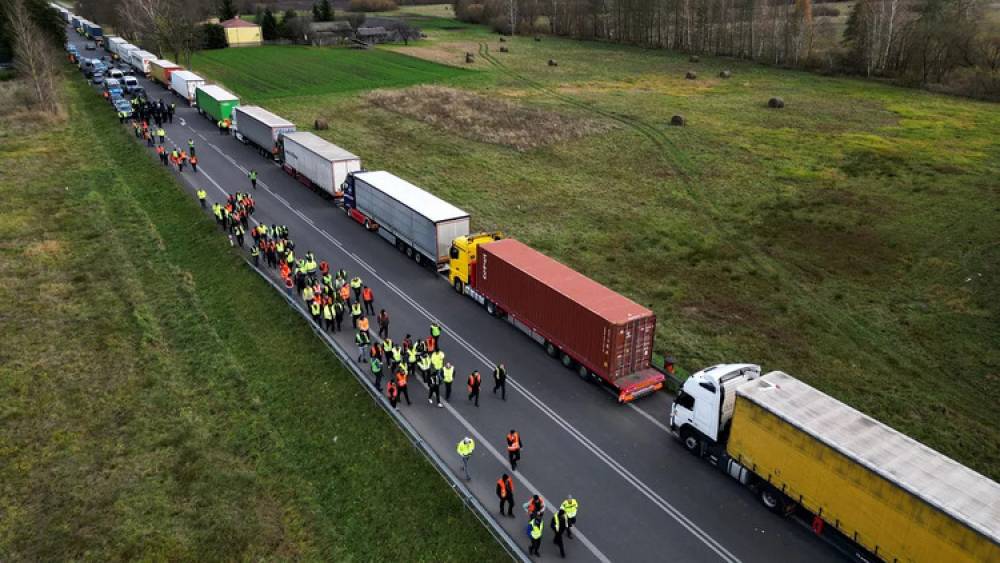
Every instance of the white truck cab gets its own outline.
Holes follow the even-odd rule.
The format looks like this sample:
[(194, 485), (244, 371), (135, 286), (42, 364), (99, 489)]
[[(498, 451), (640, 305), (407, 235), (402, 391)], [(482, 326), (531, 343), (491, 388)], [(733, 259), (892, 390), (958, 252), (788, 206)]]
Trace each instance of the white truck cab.
[(719, 364), (702, 370), (689, 377), (684, 383), (680, 392), (671, 407), (670, 425), (673, 433), (690, 452), (702, 454), (704, 449), (725, 441), (736, 401), (736, 389), (745, 383), (761, 377), (761, 369), (759, 365), (751, 364)]

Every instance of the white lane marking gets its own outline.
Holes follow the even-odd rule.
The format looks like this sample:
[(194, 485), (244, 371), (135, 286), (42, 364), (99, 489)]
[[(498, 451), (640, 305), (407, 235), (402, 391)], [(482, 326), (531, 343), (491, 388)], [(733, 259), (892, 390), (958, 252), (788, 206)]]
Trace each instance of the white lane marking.
[(650, 422), (668, 434), (672, 434), (669, 427), (658, 420), (656, 418), (640, 408), (633, 403), (628, 403), (627, 407), (629, 407), (639, 414), (645, 418)]
[[(512, 378), (508, 377), (513, 389), (521, 393), (524, 397), (606, 465), (621, 476), (624, 480), (664, 512), (725, 561), (735, 563), (741, 561), (730, 552), (716, 539), (698, 526), (679, 510), (633, 474), (542, 401)], [(358, 262), (361, 266), (429, 320), (437, 322), (459, 345), (481, 361), (490, 370), (496, 366), (486, 356), (461, 337), (458, 332), (453, 330), (392, 283), (378, 275), (373, 268), (362, 262)], [(301, 215), (291, 205), (258, 179), (258, 184), (294, 214)], [(331, 236), (314, 225), (309, 225), (317, 232), (343, 250), (344, 246)], [(213, 145), (213, 147), (242, 172), (247, 170)], [(356, 258), (352, 253), (348, 251), (348, 255)]]

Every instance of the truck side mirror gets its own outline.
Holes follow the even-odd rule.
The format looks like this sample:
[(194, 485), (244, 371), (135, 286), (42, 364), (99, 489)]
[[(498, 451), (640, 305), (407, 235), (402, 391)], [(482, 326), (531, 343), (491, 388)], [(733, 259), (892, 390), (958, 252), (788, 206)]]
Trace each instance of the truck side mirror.
[(459, 252), (457, 248), (453, 245), (452, 244), (449, 251), (449, 255), (451, 259), (458, 259), (459, 255)]

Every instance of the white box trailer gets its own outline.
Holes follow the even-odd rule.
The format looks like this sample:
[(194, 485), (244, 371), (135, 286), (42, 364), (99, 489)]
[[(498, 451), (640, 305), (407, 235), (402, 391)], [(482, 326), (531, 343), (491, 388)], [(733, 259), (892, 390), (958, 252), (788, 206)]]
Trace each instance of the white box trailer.
[(145, 75), (148, 75), (150, 71), (150, 62), (158, 59), (158, 57), (152, 53), (142, 50), (137, 50), (129, 52), (129, 64), (137, 71)]
[(125, 39), (118, 36), (110, 35), (105, 37), (104, 46), (105, 51), (114, 54), (116, 47), (128, 43)]
[(205, 80), (198, 75), (192, 72), (184, 70), (178, 70), (170, 73), (170, 88), (179, 96), (187, 101), (189, 105), (194, 105), (195, 95), (195, 91), (197, 87), (205, 85)]
[(470, 231), (470, 218), (468, 213), (412, 184), (386, 171), (352, 173), (348, 176), (344, 192), (344, 207), (348, 214), (371, 230), (376, 230), (384, 238), (421, 264), (426, 260), (439, 265), (447, 263), (452, 242), (456, 237), (468, 235)]
[(128, 43), (116, 45), (114, 54), (118, 56), (120, 61), (131, 66), (130, 61), (130, 52), (141, 50), (138, 46)]
[(285, 171), (307, 186), (316, 188), (332, 196), (339, 197), (342, 186), (351, 172), (356, 172), (362, 170), (360, 157), (309, 132), (284, 133), (279, 140), (281, 161)]
[(250, 144), (258, 148), (262, 154), (276, 158), (279, 151), (278, 143), (281, 135), (295, 132), (296, 126), (291, 122), (259, 106), (238, 106), (232, 110), (233, 127), (236, 138), (242, 142)]

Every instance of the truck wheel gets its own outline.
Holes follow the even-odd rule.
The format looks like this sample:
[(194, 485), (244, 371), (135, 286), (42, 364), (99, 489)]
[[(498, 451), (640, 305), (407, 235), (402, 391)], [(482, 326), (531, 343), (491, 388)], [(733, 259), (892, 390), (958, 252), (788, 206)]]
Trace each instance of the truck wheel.
[(409, 258), (413, 258), (414, 254), (414, 252), (413, 248), (408, 245), (404, 245), (405, 249), (406, 256)]
[(497, 311), (496, 306), (492, 301), (488, 300), (486, 300), (485, 304), (487, 312), (492, 316), (496, 316)]
[(784, 510), (784, 503), (783, 496), (779, 491), (769, 484), (765, 484), (761, 489), (760, 494), (760, 500), (764, 506), (773, 512), (780, 513)]
[(579, 377), (585, 381), (591, 382), (592, 380), (591, 374), (589, 369), (582, 365), (579, 365), (577, 371)]
[(364, 223), (364, 227), (365, 229), (370, 231), (371, 229), (371, 223), (369, 219), (365, 219)]
[(686, 427), (681, 430), (681, 441), (686, 450), (696, 456), (701, 456), (701, 441), (697, 433), (688, 427)]
[(573, 360), (567, 353), (563, 352), (561, 356), (560, 360), (564, 367), (569, 368), (573, 365)]
[(414, 254), (413, 258), (417, 265), (422, 265), (423, 263), (423, 258), (422, 254), (418, 252), (414, 252)]
[(459, 294), (463, 294), (464, 292), (463, 282), (460, 279), (456, 278), (455, 279), (453, 283), (454, 290)]
[(557, 347), (553, 343), (546, 341), (545, 346), (546, 353), (553, 358), (557, 356), (559, 351)]

